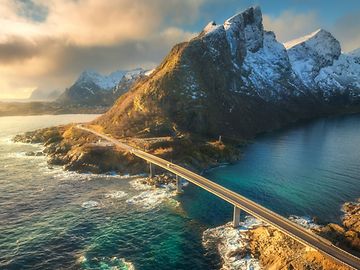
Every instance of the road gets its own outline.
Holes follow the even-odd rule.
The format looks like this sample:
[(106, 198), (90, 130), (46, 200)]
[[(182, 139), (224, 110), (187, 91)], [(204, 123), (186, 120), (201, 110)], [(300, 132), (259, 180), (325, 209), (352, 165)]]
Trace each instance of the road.
[(317, 250), (325, 255), (342, 263), (354, 269), (360, 269), (360, 259), (357, 257), (337, 247), (327, 240), (317, 235), (293, 222), (258, 204), (250, 200), (245, 197), (207, 179), (189, 170), (158, 157), (140, 150), (136, 149), (109, 136), (84, 127), (78, 124), (78, 128), (91, 133), (113, 143), (115, 145), (126, 151), (128, 151), (137, 156), (143, 159), (177, 175), (219, 197), (233, 205), (243, 210), (249, 214), (275, 227), (287, 235), (300, 242), (306, 246)]

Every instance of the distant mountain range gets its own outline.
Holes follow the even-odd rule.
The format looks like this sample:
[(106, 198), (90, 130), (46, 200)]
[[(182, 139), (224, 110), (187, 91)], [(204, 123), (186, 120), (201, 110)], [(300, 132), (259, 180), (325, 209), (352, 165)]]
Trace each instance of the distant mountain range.
[(133, 83), (142, 76), (145, 76), (146, 71), (140, 68), (128, 71), (116, 71), (108, 75), (102, 75), (92, 70), (85, 70), (71, 87), (67, 88), (64, 93), (59, 96), (56, 100), (56, 102), (64, 104), (76, 104), (92, 106), (111, 106), (117, 98), (128, 90)]
[(303, 37), (283, 44), (277, 41), (274, 32), (264, 30), (260, 7), (252, 7), (232, 17), (221, 24), (210, 22), (198, 36), (189, 41), (177, 44), (152, 74), (137, 84), (127, 93), (121, 96), (112, 108), (95, 122), (103, 126), (107, 132), (120, 133), (125, 136), (175, 135), (181, 133), (188, 133), (211, 137), (221, 135), (239, 138), (250, 137), (260, 132), (273, 129), (303, 119), (311, 118), (321, 115), (343, 112), (360, 111), (360, 49), (350, 53), (342, 53), (340, 43), (328, 32), (322, 29)]
[(31, 94), (28, 101), (52, 101), (58, 98), (64, 91), (59, 89), (53, 90), (51, 91), (38, 88), (39, 89), (35, 89)]
[(83, 71), (73, 85), (64, 90), (57, 89), (52, 91), (41, 89), (37, 89), (33, 91), (28, 101), (54, 101), (60, 104), (67, 105), (108, 106), (112, 105), (117, 98), (128, 90), (137, 79), (151, 73), (151, 71), (146, 71), (141, 68), (126, 71), (122, 70), (115, 71), (108, 75), (103, 75), (93, 70), (87, 70)]

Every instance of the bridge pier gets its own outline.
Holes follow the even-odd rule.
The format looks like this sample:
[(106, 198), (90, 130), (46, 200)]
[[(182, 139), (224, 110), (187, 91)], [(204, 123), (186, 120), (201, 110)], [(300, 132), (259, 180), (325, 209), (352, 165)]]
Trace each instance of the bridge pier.
[(237, 228), (239, 226), (240, 220), (240, 215), (241, 209), (234, 205), (233, 218), (233, 224), (232, 224), (234, 228)]
[(182, 193), (181, 182), (181, 180), (177, 174), (176, 177), (176, 190), (178, 194)]
[(149, 178), (153, 178), (154, 177), (154, 173), (155, 169), (153, 164), (150, 162), (149, 165)]

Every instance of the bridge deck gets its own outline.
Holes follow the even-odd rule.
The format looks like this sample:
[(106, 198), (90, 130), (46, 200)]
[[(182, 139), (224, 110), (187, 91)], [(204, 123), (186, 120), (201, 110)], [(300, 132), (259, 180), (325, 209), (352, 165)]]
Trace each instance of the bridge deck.
[(191, 171), (166, 160), (132, 147), (106, 135), (84, 127), (79, 125), (78, 128), (87, 131), (105, 139), (113, 143), (124, 150), (128, 151), (142, 159), (143, 159), (177, 175), (202, 188), (250, 214), (259, 219), (275, 227), (287, 235), (307, 246), (313, 248), (334, 259), (354, 269), (360, 269), (360, 259), (357, 257), (335, 246), (329, 241), (317, 235), (289, 220), (260, 205), (242, 196)]

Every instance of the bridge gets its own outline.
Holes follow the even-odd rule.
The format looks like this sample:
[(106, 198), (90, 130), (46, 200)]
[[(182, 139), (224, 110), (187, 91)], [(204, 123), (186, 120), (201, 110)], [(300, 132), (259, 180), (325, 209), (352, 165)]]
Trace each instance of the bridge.
[(109, 136), (77, 124), (77, 128), (91, 133), (112, 143), (123, 150), (127, 151), (140, 158), (146, 161), (150, 164), (150, 177), (152, 177), (154, 172), (154, 165), (158, 166), (176, 175), (177, 190), (181, 191), (180, 181), (179, 177), (184, 179), (202, 188), (226, 201), (234, 206), (233, 219), (233, 226), (236, 227), (240, 224), (240, 211), (242, 210), (251, 215), (273, 226), (290, 237), (301, 243), (311, 250), (316, 250), (333, 259), (354, 269), (360, 269), (360, 259), (357, 257), (341, 249), (334, 245), (329, 241), (317, 235), (295, 223), (256, 203), (239, 194), (234, 192), (191, 171), (173, 163), (141, 150), (136, 149)]

